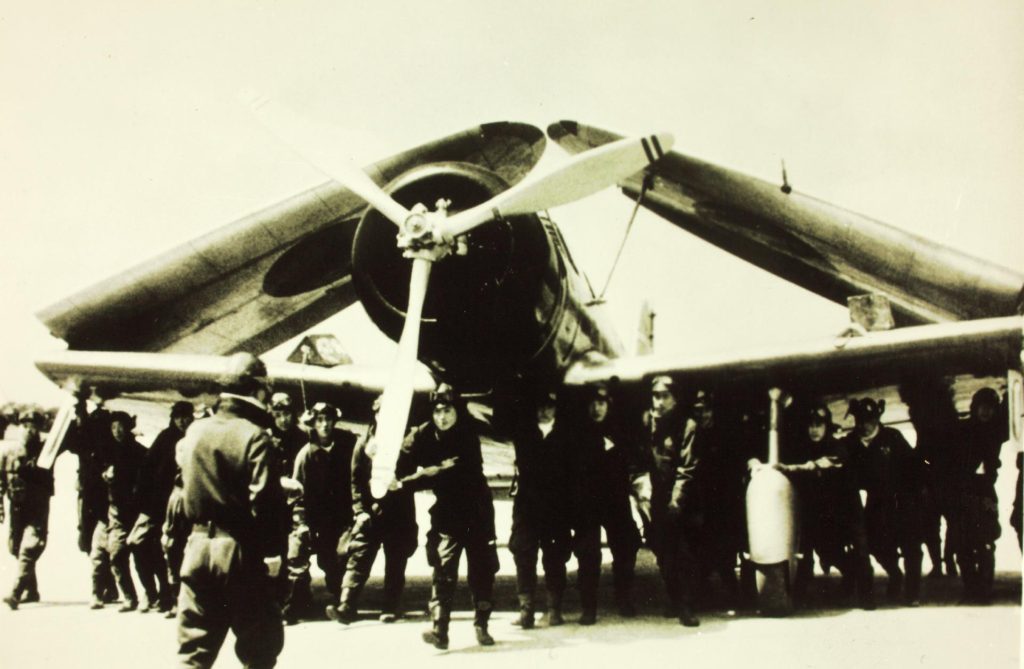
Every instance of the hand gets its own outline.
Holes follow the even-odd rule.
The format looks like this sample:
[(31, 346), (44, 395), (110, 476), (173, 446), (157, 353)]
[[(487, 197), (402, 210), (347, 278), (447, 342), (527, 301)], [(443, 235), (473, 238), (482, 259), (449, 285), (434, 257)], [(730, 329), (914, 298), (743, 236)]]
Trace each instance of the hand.
[(753, 473), (768, 467), (768, 465), (758, 459), (754, 458), (750, 458), (747, 462), (748, 472)]
[(397, 479), (392, 479), (388, 487), (388, 491), (391, 492), (397, 491), (402, 489), (403, 485), (401, 481)]
[(282, 564), (282, 560), (280, 556), (269, 557), (263, 559), (266, 566), (268, 574), (271, 578), (275, 578), (279, 575)]
[(371, 519), (371, 514), (364, 512), (362, 512), (355, 517), (354, 524), (356, 525), (360, 525), (365, 523)]
[(456, 465), (458, 461), (458, 457), (456, 456), (454, 457), (446, 458), (441, 462), (441, 466), (447, 468), (452, 467)]

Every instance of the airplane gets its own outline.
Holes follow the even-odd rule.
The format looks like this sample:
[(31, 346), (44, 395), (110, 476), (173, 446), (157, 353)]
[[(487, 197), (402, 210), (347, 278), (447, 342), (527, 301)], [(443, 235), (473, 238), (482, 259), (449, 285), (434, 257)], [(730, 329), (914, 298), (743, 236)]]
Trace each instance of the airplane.
[[(532, 125), (509, 122), (483, 124), (358, 169), (340, 152), (345, 136), (328, 125), (313, 122), (264, 97), (249, 102), (256, 117), (332, 179), (214, 231), (82, 291), (40, 312), (39, 317), (69, 348), (36, 360), (37, 367), (55, 383), (91, 386), (100, 396), (172, 389), (187, 395), (209, 391), (232, 352), (264, 352), (359, 301), (379, 330), (400, 344), (392, 369), (357, 364), (326, 368), (290, 362), (267, 364), (276, 387), (303, 386), (309, 394), (348, 406), (370, 406), (369, 397), (383, 393), (372, 488), (381, 495), (390, 481), (414, 395), (426, 393), (439, 381), (490, 399), (498, 426), (504, 407), (532, 388), (611, 383), (625, 406), (643, 406), (647, 383), (654, 375), (672, 374), (686, 386), (760, 397), (775, 418), (781, 410), (781, 388), (834, 397), (895, 385), (914, 377), (1005, 378), (1011, 400), (1014, 438), (1020, 441), (1023, 276), (795, 192), (676, 153), (668, 133), (633, 140), (567, 120), (550, 125), (546, 134), (575, 156), (560, 168), (540, 178), (531, 173), (546, 145), (545, 133)], [(872, 322), (854, 329), (861, 335), (713, 356), (628, 355), (553, 220), (544, 211), (616, 184), (628, 196), (678, 226), (784, 278), (837, 302), (872, 292), (891, 302), (894, 330), (869, 332)], [(768, 436), (777, 445), (777, 422)]]

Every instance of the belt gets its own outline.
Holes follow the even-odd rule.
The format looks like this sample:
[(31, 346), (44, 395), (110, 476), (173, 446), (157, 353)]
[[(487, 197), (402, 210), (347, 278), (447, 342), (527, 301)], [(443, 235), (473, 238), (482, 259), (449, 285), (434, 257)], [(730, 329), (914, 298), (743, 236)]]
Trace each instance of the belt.
[(223, 537), (234, 538), (231, 534), (211, 521), (193, 523), (192, 534), (202, 535), (210, 538)]

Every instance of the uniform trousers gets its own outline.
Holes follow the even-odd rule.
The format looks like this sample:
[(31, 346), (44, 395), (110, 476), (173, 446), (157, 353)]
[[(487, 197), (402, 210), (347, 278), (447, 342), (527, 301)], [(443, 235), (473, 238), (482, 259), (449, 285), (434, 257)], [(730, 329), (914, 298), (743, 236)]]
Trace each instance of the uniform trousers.
[(383, 613), (400, 614), (402, 592), (405, 585), (405, 574), (407, 563), (417, 546), (417, 529), (415, 525), (393, 526), (388, 524), (385, 518), (367, 518), (357, 520), (351, 530), (338, 546), (339, 554), (348, 555), (343, 578), (342, 604), (354, 609), (358, 607), (358, 598), (369, 577), (372, 566), (382, 547), (385, 563)]
[(601, 529), (604, 528), (612, 557), (613, 586), (616, 598), (620, 602), (627, 598), (634, 579), (636, 556), (641, 543), (640, 534), (632, 518), (628, 504), (612, 505), (601, 508), (599, 514), (585, 522), (578, 522), (573, 534), (573, 547), (578, 563), (578, 586), (583, 610), (596, 609), (602, 557), (601, 550)]
[(509, 548), (513, 555), (516, 568), (517, 590), (521, 607), (532, 610), (537, 582), (537, 562), (540, 554), (544, 573), (545, 585), (551, 606), (559, 608), (566, 587), (567, 577), (566, 565), (571, 554), (571, 534), (568, 524), (514, 511)]
[(8, 548), (11, 555), (17, 558), (18, 568), (16, 580), (12, 592), (16, 599), (23, 593), (38, 594), (35, 566), (46, 547), (49, 509), (49, 498), (46, 498), (37, 508), (23, 508), (13, 505), (10, 511)]
[(273, 583), (262, 560), (250, 556), (234, 538), (221, 531), (202, 527), (193, 531), (187, 542), (181, 572), (182, 583), (179, 598), (178, 658), (181, 667), (207, 668), (213, 665), (229, 630), (236, 636), (235, 653), (245, 667), (256, 668), (274, 667), (285, 642), (280, 610), (273, 591)]
[(428, 562), (433, 569), (430, 607), (434, 621), (447, 625), (450, 618), (458, 578), (461, 555), (465, 550), (468, 566), (468, 584), (471, 592), (477, 623), (486, 623), (493, 606), (493, 585), (499, 564), (493, 531), (485, 533), (468, 525), (465, 529), (442, 531), (433, 528), (428, 532), (426, 548)]

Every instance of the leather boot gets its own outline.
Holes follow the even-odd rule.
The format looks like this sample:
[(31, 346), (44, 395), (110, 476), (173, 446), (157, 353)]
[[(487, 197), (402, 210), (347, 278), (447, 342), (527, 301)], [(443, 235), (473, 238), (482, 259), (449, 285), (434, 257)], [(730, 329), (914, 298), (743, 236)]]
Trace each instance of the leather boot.
[(548, 626), (560, 626), (564, 624), (564, 619), (562, 613), (562, 593), (548, 593), (548, 599), (547, 622)]
[(338, 623), (347, 625), (357, 620), (358, 616), (358, 611), (355, 605), (355, 591), (349, 588), (343, 588), (340, 597), (340, 602), (338, 606), (328, 605), (325, 611), (328, 618)]
[(449, 612), (441, 610), (435, 610), (433, 624), (431, 629), (422, 633), (422, 640), (440, 650), (447, 650), (449, 645), (449, 638), (448, 634), (449, 622)]
[(491, 606), (490, 602), (481, 602), (477, 604), (474, 619), (474, 628), (478, 644), (482, 646), (493, 646), (495, 641), (488, 631), (488, 625), (491, 612)]
[(535, 621), (534, 617), (535, 613), (533, 601), (532, 597), (528, 595), (519, 595), (519, 617), (512, 623), (520, 627), (525, 630), (533, 629), (535, 625)]

